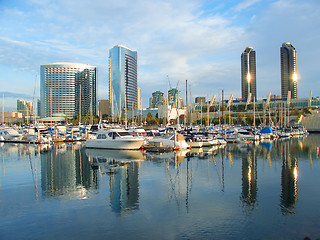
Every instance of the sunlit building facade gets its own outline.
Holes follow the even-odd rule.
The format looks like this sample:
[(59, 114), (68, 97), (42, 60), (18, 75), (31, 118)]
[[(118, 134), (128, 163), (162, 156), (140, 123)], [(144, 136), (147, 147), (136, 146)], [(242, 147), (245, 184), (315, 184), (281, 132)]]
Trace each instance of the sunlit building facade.
[(55, 113), (62, 113), (69, 117), (77, 116), (80, 114), (81, 116), (90, 115), (96, 115), (97, 98), (96, 97), (96, 67), (87, 64), (75, 63), (53, 63), (49, 64), (45, 64), (40, 66), (40, 90), (41, 112), (41, 117), (50, 117)]
[(157, 91), (152, 93), (152, 97), (150, 99), (149, 107), (152, 108), (158, 108), (160, 106), (165, 104), (165, 100), (164, 93), (160, 91)]
[(138, 100), (137, 73), (137, 52), (130, 49), (122, 45), (118, 45), (109, 50), (109, 97), (111, 108), (111, 115), (117, 117), (121, 117), (124, 110), (130, 110), (137, 109)]
[(17, 112), (22, 113), (23, 116), (32, 116), (34, 115), (33, 110), (33, 105), (31, 101), (19, 100), (17, 100)]
[(294, 46), (288, 42), (284, 43), (283, 43), (281, 49), (280, 47), (281, 63), (281, 98), (286, 99), (288, 95), (288, 91), (291, 91), (291, 98), (296, 100), (297, 96), (297, 83), (298, 85), (297, 78), (297, 59), (296, 50)]
[(183, 107), (183, 101), (181, 97), (180, 99), (180, 91), (178, 89), (174, 88), (172, 88), (172, 89), (168, 91), (168, 105), (170, 105), (170, 106), (175, 108), (179, 108)]
[(241, 86), (242, 98), (243, 100), (247, 100), (249, 95), (250, 92), (251, 94), (251, 100), (256, 99), (257, 99), (256, 80), (256, 54), (252, 47), (247, 47), (241, 55)]

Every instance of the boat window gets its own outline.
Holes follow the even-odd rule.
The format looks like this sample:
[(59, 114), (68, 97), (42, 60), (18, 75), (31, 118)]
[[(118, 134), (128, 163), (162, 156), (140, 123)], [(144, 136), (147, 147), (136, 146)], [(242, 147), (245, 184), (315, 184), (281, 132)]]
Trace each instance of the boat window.
[(97, 139), (102, 139), (102, 134), (98, 134)]
[(108, 135), (110, 138), (115, 139), (115, 138), (120, 136), (119, 135), (117, 132), (109, 132)]
[(104, 134), (100, 134), (102, 135), (102, 139), (106, 139), (106, 135)]
[(118, 135), (123, 136), (129, 136), (131, 135), (127, 132), (117, 132)]

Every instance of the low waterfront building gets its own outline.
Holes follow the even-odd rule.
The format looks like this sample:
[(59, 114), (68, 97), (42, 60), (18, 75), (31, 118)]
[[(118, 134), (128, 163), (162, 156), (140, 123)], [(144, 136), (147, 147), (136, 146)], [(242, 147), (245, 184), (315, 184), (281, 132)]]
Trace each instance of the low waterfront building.
[(99, 100), (99, 117), (103, 117), (105, 115), (110, 116), (110, 101), (108, 100)]
[(15, 123), (22, 123), (24, 120), (22, 113), (18, 112), (3, 112), (2, 115), (2, 123), (12, 124)]
[(195, 103), (199, 103), (200, 105), (200, 103), (204, 104), (206, 102), (206, 98), (204, 97), (196, 97), (195, 99)]
[(302, 125), (306, 128), (308, 132), (315, 132), (319, 133), (320, 131), (320, 114), (318, 110), (317, 110), (312, 113), (312, 114), (305, 116), (301, 115), (300, 120), (299, 118), (298, 123)]

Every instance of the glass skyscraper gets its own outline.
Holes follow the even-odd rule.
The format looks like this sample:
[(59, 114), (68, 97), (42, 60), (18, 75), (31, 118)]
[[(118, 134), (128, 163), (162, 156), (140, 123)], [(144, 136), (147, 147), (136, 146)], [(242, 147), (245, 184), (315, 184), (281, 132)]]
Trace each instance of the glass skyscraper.
[(50, 117), (56, 113), (62, 113), (69, 117), (78, 116), (80, 112), (82, 116), (96, 114), (96, 67), (87, 64), (73, 63), (52, 63), (50, 64), (45, 64), (40, 66), (40, 90), (41, 112), (41, 117)]
[(124, 46), (118, 45), (112, 48), (109, 52), (109, 97), (111, 108), (111, 112), (112, 116), (117, 117), (121, 117), (122, 113), (125, 109), (130, 110), (137, 109), (137, 52), (130, 49)]
[(247, 101), (249, 93), (251, 93), (251, 100), (255, 99), (257, 98), (256, 83), (256, 56), (255, 52), (252, 47), (247, 47), (241, 55), (241, 83), (242, 99)]
[(149, 103), (150, 108), (158, 108), (160, 106), (165, 104), (165, 100), (164, 93), (160, 92), (162, 91), (157, 91), (152, 93), (152, 97), (150, 99), (150, 105)]
[(281, 49), (280, 47), (281, 61), (281, 98), (286, 99), (288, 95), (288, 91), (291, 91), (291, 98), (296, 100), (297, 96), (297, 69), (296, 50), (293, 46), (293, 45), (288, 42), (284, 43), (283, 43)]

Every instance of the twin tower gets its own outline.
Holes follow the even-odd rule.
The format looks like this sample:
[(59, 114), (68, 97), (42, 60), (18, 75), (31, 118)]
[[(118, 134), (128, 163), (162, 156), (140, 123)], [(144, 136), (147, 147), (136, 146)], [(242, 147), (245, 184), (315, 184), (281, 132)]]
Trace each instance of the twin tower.
[[(281, 66), (281, 99), (287, 99), (289, 90), (291, 93), (291, 98), (296, 99), (297, 97), (297, 71), (296, 54), (296, 50), (293, 45), (288, 42), (282, 44), (282, 47), (280, 48)], [(256, 54), (252, 47), (247, 47), (241, 55), (241, 88), (242, 98), (244, 101), (257, 99), (256, 73)]]

